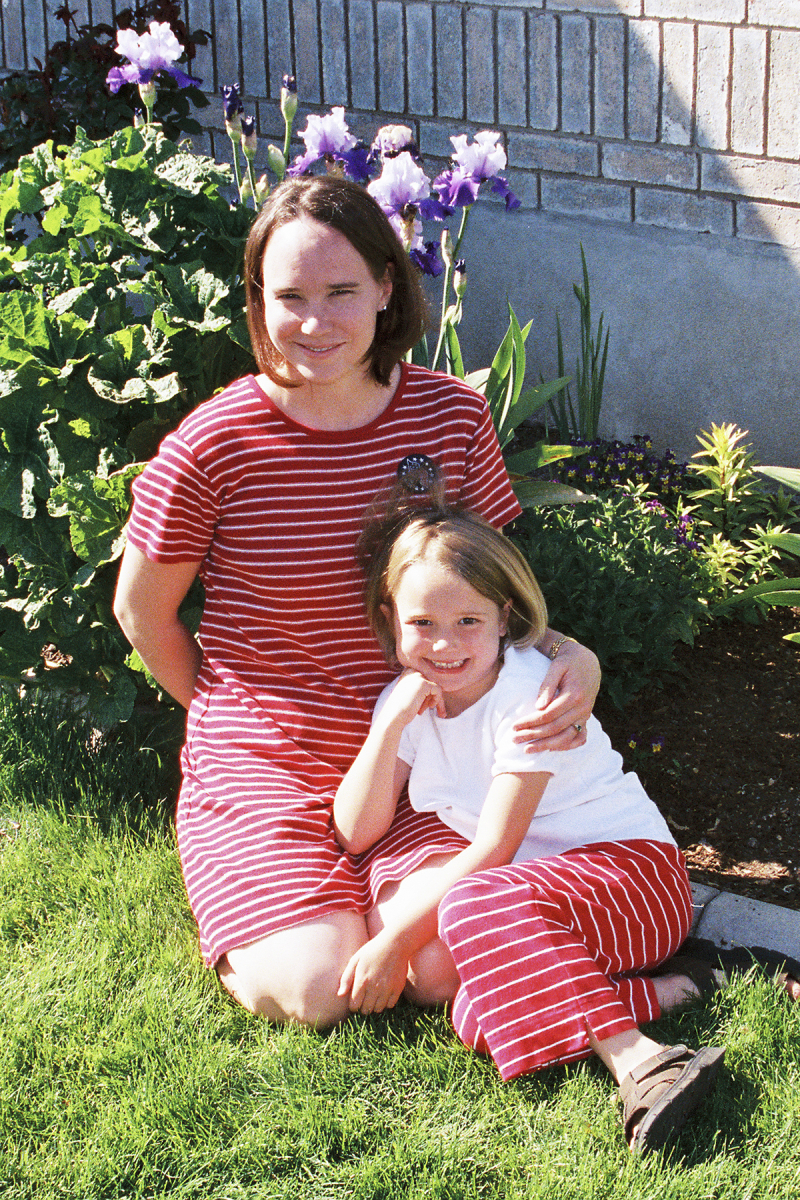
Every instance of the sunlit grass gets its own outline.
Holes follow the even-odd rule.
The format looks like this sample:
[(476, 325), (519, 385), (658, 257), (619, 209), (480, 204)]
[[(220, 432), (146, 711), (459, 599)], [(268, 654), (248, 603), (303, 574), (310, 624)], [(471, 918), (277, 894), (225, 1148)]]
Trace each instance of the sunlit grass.
[(448, 1200), (463, 1197), (658, 1200), (793, 1198), (800, 1194), (800, 1015), (766, 983), (742, 981), (709, 1005), (653, 1027), (662, 1041), (720, 1042), (728, 1048), (724, 1080), (666, 1159), (634, 1160), (624, 1145), (615, 1088), (601, 1067), (586, 1063), (503, 1085), (491, 1064), (460, 1048), (443, 1013), (421, 1013), (403, 1004), (390, 1016), (355, 1020), (328, 1034), (269, 1026), (236, 1008), (200, 964), (168, 815), (171, 777), (146, 743), (87, 744), (86, 730), (48, 710), (25, 713), (8, 701), (0, 718), (0, 1175), (2, 1197), (80, 1198), (167, 1197), (211, 1200), (329, 1198)]

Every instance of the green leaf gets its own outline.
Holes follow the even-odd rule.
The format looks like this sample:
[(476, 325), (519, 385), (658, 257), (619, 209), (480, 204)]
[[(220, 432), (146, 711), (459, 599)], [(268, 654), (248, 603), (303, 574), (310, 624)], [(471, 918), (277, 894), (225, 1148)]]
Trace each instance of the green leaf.
[(105, 728), (110, 728), (120, 722), (127, 721), (132, 715), (137, 694), (137, 688), (133, 678), (126, 668), (118, 667), (108, 680), (92, 678), (85, 693), (88, 711), (95, 722)]
[(72, 549), (78, 557), (96, 567), (115, 560), (121, 555), (125, 543), (124, 526), (127, 519), (130, 502), (127, 484), (140, 472), (140, 464), (133, 464), (107, 479), (84, 472), (72, 476), (53, 489), (47, 509), (54, 516), (68, 516)]
[(782, 533), (765, 533), (760, 540), (769, 545), (773, 545), (786, 552), (796, 556), (800, 556), (800, 534), (788, 532)]
[(519, 502), (524, 509), (543, 506), (569, 504), (575, 504), (596, 499), (592, 495), (583, 493), (565, 484), (553, 481), (522, 479), (512, 479), (512, 486)]
[(479, 369), (468, 374), (464, 378), (466, 383), (475, 390), (485, 395), (485, 390), (489, 379), (491, 375), (491, 368), (488, 367)]
[(535, 446), (512, 455), (505, 456), (505, 464), (508, 471), (513, 473), (524, 474), (530, 473), (554, 462), (579, 456), (587, 452), (588, 447), (554, 446), (544, 442), (540, 442)]
[(754, 468), (759, 472), (771, 478), (794, 491), (800, 491), (800, 468), (768, 466)]
[(452, 323), (447, 323), (445, 338), (446, 360), (446, 368), (448, 373), (458, 378), (464, 379), (464, 368), (461, 350), (456, 328)]

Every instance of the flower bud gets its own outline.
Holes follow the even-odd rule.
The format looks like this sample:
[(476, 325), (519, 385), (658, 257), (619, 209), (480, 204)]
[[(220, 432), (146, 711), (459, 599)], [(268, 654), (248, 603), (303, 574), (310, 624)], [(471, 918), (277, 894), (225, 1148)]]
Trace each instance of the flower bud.
[(243, 109), (238, 84), (232, 84), (221, 87), (226, 131), (232, 140), (238, 139), (242, 134), (241, 116)]
[(249, 179), (245, 177), (240, 186), (239, 193), (241, 202), (243, 203), (252, 196), (253, 192)]
[(139, 83), (138, 90), (142, 101), (148, 111), (152, 111), (155, 102), (156, 94), (156, 86), (153, 80), (146, 82)]
[(255, 130), (255, 118), (250, 116), (245, 116), (241, 118), (241, 143), (244, 154), (251, 162), (255, 157), (257, 149), (257, 138)]
[(269, 193), (270, 188), (268, 179), (266, 174), (262, 174), (256, 185), (256, 199), (259, 205), (263, 203)]
[(458, 299), (461, 300), (465, 293), (467, 285), (467, 276), (464, 259), (460, 259), (454, 264), (453, 287), (454, 291)]
[(441, 239), (441, 248), (442, 258), (446, 266), (451, 267), (453, 260), (453, 244), (451, 235), (449, 229), (445, 228), (442, 232)]
[(267, 151), (267, 162), (270, 169), (279, 179), (283, 179), (286, 169), (286, 164), (284, 156), (281, 150), (273, 144), (269, 144)]
[(298, 105), (296, 80), (294, 76), (287, 74), (282, 77), (282, 83), (280, 99), (280, 109), (283, 117), (286, 122), (291, 122), (294, 118)]
[(138, 129), (144, 126), (146, 122), (144, 112), (138, 108), (134, 110), (133, 119), (133, 128)]

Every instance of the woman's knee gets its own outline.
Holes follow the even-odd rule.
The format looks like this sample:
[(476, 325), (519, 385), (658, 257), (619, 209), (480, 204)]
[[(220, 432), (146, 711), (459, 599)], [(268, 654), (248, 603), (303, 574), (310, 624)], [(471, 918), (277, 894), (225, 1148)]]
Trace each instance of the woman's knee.
[(249, 945), (229, 951), (217, 964), (217, 972), (224, 987), (247, 1011), (279, 1023), (291, 1021), (316, 1028), (326, 1028), (341, 1022), (349, 1013), (348, 998), (337, 995), (341, 975), (350, 957), (366, 940), (365, 919), (356, 913), (345, 912), (280, 931)]

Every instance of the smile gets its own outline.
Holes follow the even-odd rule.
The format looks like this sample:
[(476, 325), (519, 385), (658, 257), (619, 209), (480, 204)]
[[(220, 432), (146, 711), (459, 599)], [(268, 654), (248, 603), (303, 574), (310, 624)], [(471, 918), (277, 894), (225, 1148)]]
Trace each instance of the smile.
[(441, 662), (433, 660), (430, 660), (433, 667), (438, 670), (456, 670), (462, 667), (467, 662), (466, 658), (455, 662)]

